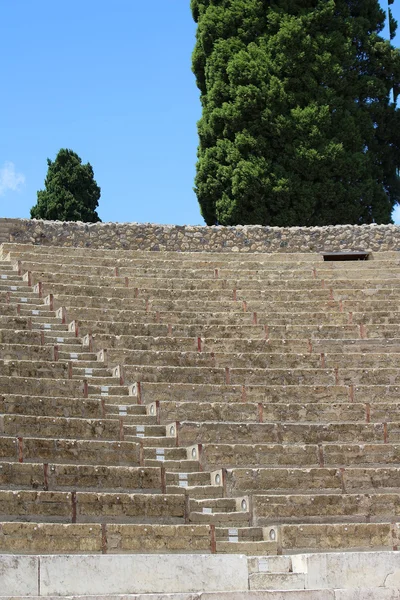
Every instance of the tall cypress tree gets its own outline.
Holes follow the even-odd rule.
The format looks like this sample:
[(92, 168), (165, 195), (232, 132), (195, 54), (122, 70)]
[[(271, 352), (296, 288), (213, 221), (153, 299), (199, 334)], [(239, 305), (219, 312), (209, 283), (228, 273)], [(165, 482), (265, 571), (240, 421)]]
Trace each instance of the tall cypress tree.
[(191, 0), (192, 15), (198, 24), (196, 45), (193, 55), (193, 68), (201, 94), (202, 116), (198, 124), (199, 138), (196, 190), (203, 217), (208, 225), (258, 224), (276, 226), (379, 223), (390, 223), (392, 210), (400, 198), (400, 182), (397, 170), (400, 164), (400, 112), (391, 101), (390, 90), (400, 82), (400, 52), (380, 35), (385, 24), (385, 14), (376, 0)]
[(82, 160), (74, 151), (67, 149), (60, 149), (54, 161), (47, 159), (48, 169), (45, 181), (45, 189), (37, 192), (37, 204), (31, 208), (31, 218), (66, 221), (80, 221), (93, 223), (101, 221), (96, 210), (101, 191), (94, 178), (94, 172), (90, 163), (82, 164)]

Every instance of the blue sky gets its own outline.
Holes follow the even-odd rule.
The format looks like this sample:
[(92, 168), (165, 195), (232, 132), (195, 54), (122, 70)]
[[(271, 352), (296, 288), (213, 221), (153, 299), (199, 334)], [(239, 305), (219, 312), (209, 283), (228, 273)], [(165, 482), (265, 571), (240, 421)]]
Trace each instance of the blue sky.
[[(194, 45), (195, 27), (189, 8), (189, 0), (115, 0), (111, 3), (104, 0), (70, 0), (66, 2), (51, 0), (0, 0), (0, 54), (2, 58), (3, 92), (0, 96), (0, 217), (29, 217), (30, 208), (36, 203), (36, 191), (42, 188), (47, 169), (46, 157), (53, 159), (61, 147), (71, 148), (92, 165), (102, 192), (98, 213), (103, 221), (129, 221), (177, 224), (203, 224), (193, 188), (197, 142), (196, 122), (200, 116), (199, 96), (191, 70), (191, 55)], [(400, 0), (395, 0), (394, 15), (400, 20)], [(400, 210), (396, 210), (395, 220), (400, 223)]]

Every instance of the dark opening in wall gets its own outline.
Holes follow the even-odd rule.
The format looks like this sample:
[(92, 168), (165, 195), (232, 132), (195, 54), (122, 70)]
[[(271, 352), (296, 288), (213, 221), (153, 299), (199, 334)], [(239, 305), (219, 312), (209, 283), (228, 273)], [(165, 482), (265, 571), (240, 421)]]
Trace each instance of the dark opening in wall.
[(323, 253), (323, 257), (324, 261), (352, 261), (369, 260), (369, 253), (367, 252), (357, 251), (359, 252), (331, 252)]

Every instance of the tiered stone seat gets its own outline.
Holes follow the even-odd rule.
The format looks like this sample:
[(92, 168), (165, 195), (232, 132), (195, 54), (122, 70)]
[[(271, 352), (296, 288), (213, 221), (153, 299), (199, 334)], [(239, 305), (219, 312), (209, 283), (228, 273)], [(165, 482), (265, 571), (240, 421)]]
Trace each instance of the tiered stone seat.
[(381, 252), (365, 263), (324, 263), (319, 255), (181, 254), (46, 247), (12, 243), (1, 246), (0, 281), (0, 416), (0, 549), (4, 552), (95, 552), (110, 553), (160, 552), (245, 553), (251, 555), (293, 554), (303, 551), (394, 549), (400, 540), (398, 525), (400, 469), (400, 327), (399, 323), (400, 269), (395, 253)]

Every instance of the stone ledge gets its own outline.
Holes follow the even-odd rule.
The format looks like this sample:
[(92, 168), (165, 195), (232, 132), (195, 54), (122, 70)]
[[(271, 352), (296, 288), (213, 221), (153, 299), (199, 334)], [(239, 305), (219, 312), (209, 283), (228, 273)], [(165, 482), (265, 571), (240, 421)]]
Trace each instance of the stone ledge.
[(101, 596), (123, 594), (162, 593), (208, 591), (244, 591), (248, 589), (248, 578), (247, 557), (240, 555), (160, 555), (127, 555), (105, 556), (79, 555), (31, 556), (20, 556), (0, 555), (0, 566), (1, 594), (7, 596), (50, 596), (97, 595)]
[[(219, 592), (158, 594), (137, 594), (97, 596), (84, 596), (62, 597), (66, 600), (400, 600), (400, 591), (394, 588), (361, 588), (363, 589), (345, 590), (308, 590), (274, 591)], [(42, 600), (44, 596), (36, 597), (31, 596), (25, 597), (19, 595), (12, 598), (7, 598), (7, 600)], [(47, 596), (45, 600), (60, 600), (60, 596)]]
[(246, 557), (242, 555), (146, 555), (81, 555), (25, 556), (0, 555), (1, 598), (39, 598), (72, 597), (77, 599), (84, 596), (85, 600), (102, 600), (105, 596), (109, 600), (243, 600), (396, 600), (400, 600), (400, 552), (341, 552), (285, 556), (278, 559), (290, 563), (291, 573), (304, 575), (304, 589), (280, 590), (249, 590), (249, 577), (258, 572), (265, 573), (265, 567), (270, 557)]

